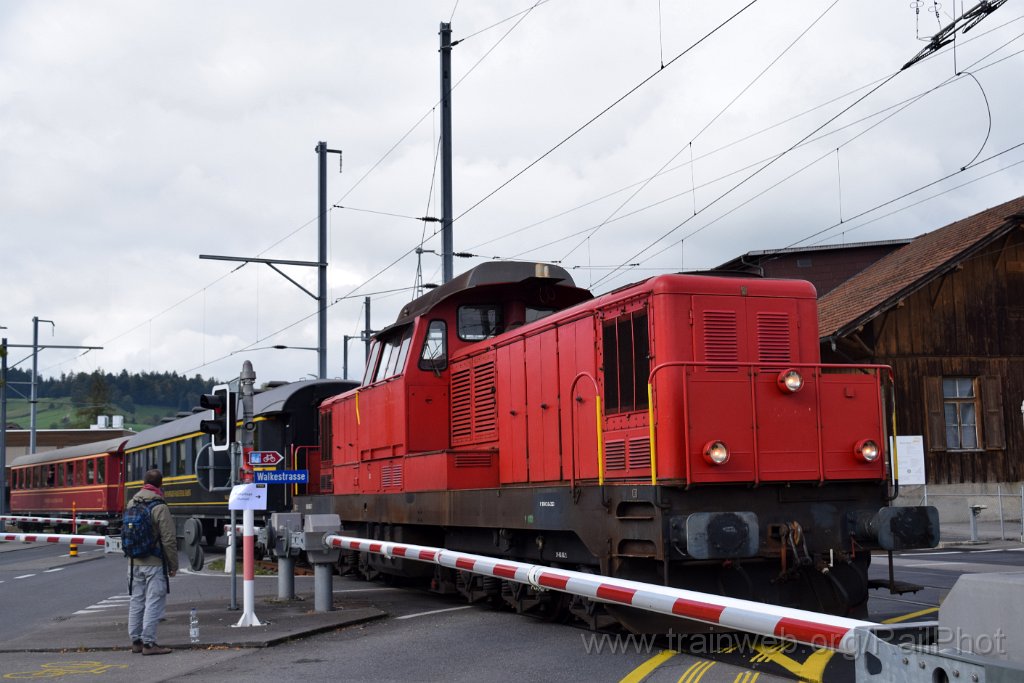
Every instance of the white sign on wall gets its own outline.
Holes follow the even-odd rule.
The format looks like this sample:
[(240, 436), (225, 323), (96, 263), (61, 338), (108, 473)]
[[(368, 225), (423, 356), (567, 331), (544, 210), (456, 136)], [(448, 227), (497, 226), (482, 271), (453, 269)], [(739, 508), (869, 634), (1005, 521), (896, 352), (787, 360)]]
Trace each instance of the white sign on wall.
[(898, 469), (897, 477), (900, 484), (906, 486), (926, 484), (925, 461), (923, 443), (923, 436), (919, 435), (896, 436), (896, 458)]

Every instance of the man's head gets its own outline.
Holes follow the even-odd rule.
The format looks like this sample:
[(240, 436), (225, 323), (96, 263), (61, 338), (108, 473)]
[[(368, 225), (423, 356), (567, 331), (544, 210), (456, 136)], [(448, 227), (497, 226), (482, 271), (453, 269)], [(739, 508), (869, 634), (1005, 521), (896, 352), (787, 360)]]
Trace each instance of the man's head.
[(161, 471), (158, 469), (149, 469), (144, 476), (144, 484), (148, 484), (161, 489), (163, 476)]

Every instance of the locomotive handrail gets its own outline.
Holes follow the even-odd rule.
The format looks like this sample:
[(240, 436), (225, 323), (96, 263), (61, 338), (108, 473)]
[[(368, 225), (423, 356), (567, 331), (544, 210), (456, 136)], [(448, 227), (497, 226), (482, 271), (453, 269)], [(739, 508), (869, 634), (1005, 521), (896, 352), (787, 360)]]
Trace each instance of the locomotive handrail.
[[(886, 373), (890, 382), (894, 380), (891, 366), (880, 364), (851, 365), (847, 364), (797, 362), (791, 363), (780, 363), (713, 361), (668, 361), (657, 365), (651, 369), (648, 378), (648, 406), (651, 453), (652, 484), (656, 484), (656, 439), (654, 409), (654, 385), (656, 374), (665, 368), (676, 367), (688, 368), (692, 367), (711, 368), (716, 367), (753, 369), (768, 368), (813, 368), (815, 380), (820, 381), (823, 369), (862, 370), (873, 370), (872, 374), (880, 379), (882, 371)], [(824, 484), (824, 456), (821, 442), (822, 426), (820, 421), (822, 412), (820, 392), (817, 392), (817, 427), (819, 470), (819, 485)], [(759, 484), (760, 474), (758, 463), (758, 446), (756, 438), (753, 443), (754, 469), (754, 485)], [(692, 482), (690, 458), (688, 452), (684, 458), (684, 476), (688, 488)], [(683, 380), (682, 387), (683, 415), (688, 414), (688, 383)], [(689, 447), (689, 424), (685, 419), (682, 423), (684, 450)], [(756, 424), (756, 404), (755, 383), (751, 380), (751, 404), (754, 411), (754, 423)], [(893, 434), (892, 460), (895, 467), (895, 410), (893, 407)], [(880, 419), (884, 424), (884, 415), (880, 415)]]
[[(600, 388), (595, 378), (589, 372), (583, 371), (575, 376), (570, 386), (569, 395), (573, 395), (578, 381), (584, 377), (590, 379), (594, 386), (595, 391), (597, 444), (598, 466), (598, 479), (599, 485), (603, 485), (604, 481), (603, 462), (603, 417), (601, 411)], [(570, 488), (575, 488), (575, 441), (570, 456)]]

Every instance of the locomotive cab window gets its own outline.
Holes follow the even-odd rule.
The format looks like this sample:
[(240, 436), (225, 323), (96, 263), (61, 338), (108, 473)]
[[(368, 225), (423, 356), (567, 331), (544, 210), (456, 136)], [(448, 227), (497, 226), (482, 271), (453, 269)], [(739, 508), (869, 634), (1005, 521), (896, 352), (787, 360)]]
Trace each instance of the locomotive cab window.
[(635, 311), (604, 322), (602, 339), (603, 343), (604, 398), (606, 411), (610, 413), (641, 410), (648, 408), (647, 382), (650, 369), (647, 316), (645, 311)]
[(419, 361), (419, 368), (428, 371), (439, 372), (447, 367), (446, 323), (441, 320), (432, 320), (428, 327)]
[(411, 341), (412, 327), (408, 326), (401, 330), (395, 330), (385, 338), (381, 340), (381, 346), (380, 357), (375, 376), (373, 381), (381, 381), (401, 374), (404, 369)]
[(371, 347), (370, 356), (369, 356), (362, 381), (362, 385), (365, 386), (369, 384), (373, 381), (374, 371), (376, 367), (377, 361), (381, 353), (382, 343), (378, 340), (373, 340)]
[(495, 336), (503, 331), (503, 322), (502, 307), (497, 304), (479, 304), (473, 305), (460, 306), (458, 310), (458, 334), (460, 339), (466, 341), (479, 341)]

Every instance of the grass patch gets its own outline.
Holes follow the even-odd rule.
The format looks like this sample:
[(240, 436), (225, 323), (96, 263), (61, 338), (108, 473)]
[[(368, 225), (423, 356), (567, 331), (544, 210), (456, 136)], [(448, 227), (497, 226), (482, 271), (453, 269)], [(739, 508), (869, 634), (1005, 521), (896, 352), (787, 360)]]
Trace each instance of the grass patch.
[[(225, 568), (225, 561), (222, 557), (205, 563), (204, 569), (215, 572), (224, 572)], [(254, 574), (260, 576), (277, 576), (277, 571), (264, 565), (258, 564), (255, 568)], [(244, 574), (243, 561), (236, 561), (236, 571), (238, 575)]]

